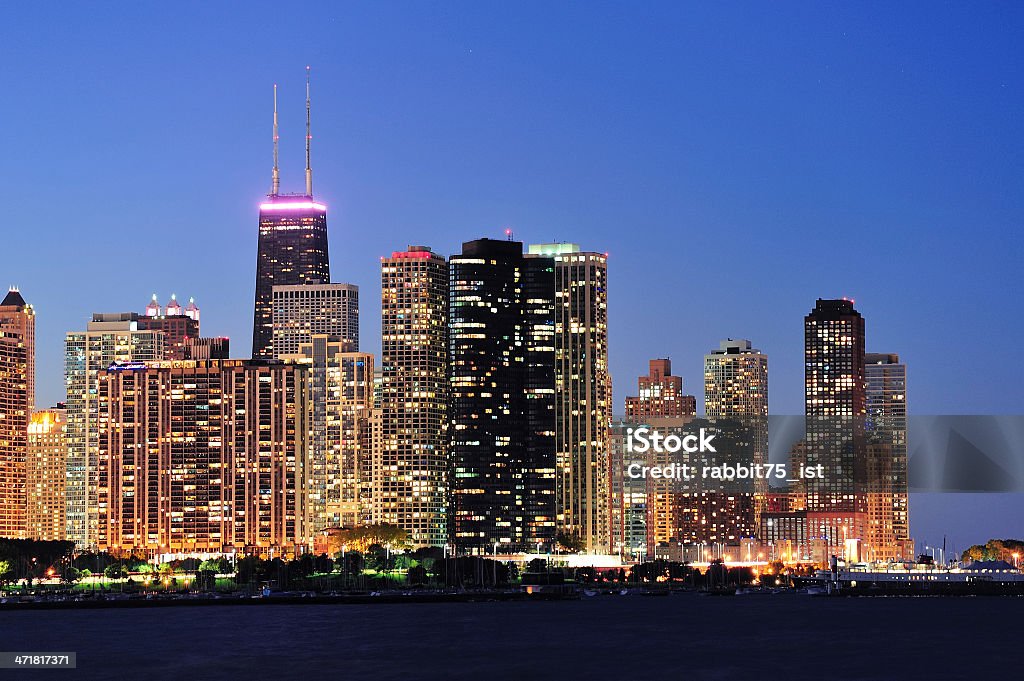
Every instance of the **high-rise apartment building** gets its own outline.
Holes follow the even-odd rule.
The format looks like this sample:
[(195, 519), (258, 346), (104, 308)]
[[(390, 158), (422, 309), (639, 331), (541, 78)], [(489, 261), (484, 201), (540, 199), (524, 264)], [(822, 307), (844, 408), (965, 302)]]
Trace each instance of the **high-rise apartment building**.
[(206, 337), (202, 338), (189, 338), (184, 341), (184, 354), (183, 359), (193, 360), (226, 359), (230, 359), (230, 340), (226, 337)]
[(890, 560), (914, 559), (909, 529), (909, 505), (907, 459), (907, 376), (906, 367), (897, 354), (879, 353), (865, 353), (865, 381), (867, 457), (867, 526), (864, 542), (867, 559)]
[(625, 405), (627, 421), (641, 422), (647, 419), (664, 417), (673, 418), (696, 415), (696, 396), (683, 394), (683, 377), (672, 375), (671, 360), (667, 359), (653, 359), (649, 361), (649, 375), (638, 377), (638, 395), (627, 397)]
[(16, 331), (8, 329), (0, 329), (0, 537), (15, 538), (24, 538), (26, 530), (26, 462), (29, 394), (28, 390), (29, 352), (25, 337)]
[(306, 370), (303, 366), (253, 360), (213, 360), (205, 361), (146, 362), (136, 361), (112, 366), (97, 376), (98, 447), (97, 494), (98, 519), (95, 543), (100, 549), (115, 552), (142, 552), (151, 557), (227, 554), (291, 557), (305, 550), (309, 542), (304, 493), (308, 415)]
[(824, 476), (806, 480), (808, 539), (826, 541), (829, 547), (845, 547), (846, 541), (864, 538), (865, 532), (865, 475), (864, 420), (866, 411), (865, 394), (865, 321), (850, 299), (832, 300), (818, 299), (814, 308), (805, 318), (805, 405), (807, 466), (823, 465)]
[(37, 411), (32, 414), (28, 427), (26, 472), (27, 538), (45, 540), (65, 540), (65, 483), (67, 448), (66, 429), (66, 411), (61, 403), (49, 409)]
[(96, 481), (99, 430), (97, 394), (99, 373), (115, 362), (149, 362), (165, 359), (165, 332), (140, 328), (138, 313), (115, 313), (94, 315), (85, 332), (71, 332), (66, 335), (65, 366), (67, 423), (66, 536), (81, 550), (95, 547), (98, 518)]
[[(798, 562), (810, 558), (810, 537), (808, 532), (807, 493), (807, 479), (791, 476), (787, 484), (779, 488), (770, 487), (764, 501), (759, 521), (758, 538), (762, 541), (768, 543), (777, 548), (776, 554), (786, 561)], [(806, 439), (799, 439), (791, 445), (787, 454), (788, 471), (798, 471), (807, 464), (807, 446)]]
[(17, 288), (12, 287), (0, 303), (0, 330), (7, 330), (17, 334), (21, 337), (26, 349), (27, 362), (26, 387), (28, 399), (28, 410), (34, 409), (35, 401), (35, 357), (36, 353), (35, 334), (35, 311), (32, 305), (26, 302)]
[[(688, 492), (681, 492), (671, 480), (650, 478), (630, 480), (622, 466), (617, 465), (612, 471), (614, 489), (620, 487), (625, 491), (621, 500), (613, 494), (614, 513), (623, 515), (623, 542), (635, 556), (654, 556), (657, 545), (677, 540), (687, 519), (694, 515), (684, 513), (693, 506)], [(625, 398), (626, 421), (622, 426), (627, 432), (639, 425), (646, 425), (660, 432), (674, 432), (685, 427), (696, 415), (696, 397), (683, 394), (683, 378), (672, 374), (671, 360), (665, 358), (649, 360), (649, 375), (638, 377), (638, 395)], [(627, 449), (622, 453), (623, 463), (638, 463), (643, 466), (663, 466), (675, 462), (669, 454), (650, 451), (641, 455)], [(643, 502), (645, 535), (642, 543), (637, 529), (641, 526), (636, 516), (640, 510), (637, 504), (641, 498)], [(632, 539), (626, 534), (632, 513), (634, 529)], [(632, 511), (628, 507), (631, 497), (634, 505)]]
[(608, 364), (608, 278), (606, 253), (582, 252), (577, 244), (549, 243), (528, 246), (529, 257), (552, 258), (555, 264), (555, 383), (556, 519), (558, 531), (574, 537), (587, 553), (607, 554), (610, 550), (609, 428), (612, 416), (611, 381)]
[[(725, 339), (718, 348), (704, 357), (705, 409), (707, 418), (713, 421), (731, 421), (725, 427), (733, 429), (745, 441), (741, 451), (750, 458), (741, 463), (765, 464), (768, 456), (768, 356), (753, 348), (749, 340)], [(769, 487), (765, 478), (752, 479), (749, 490), (731, 490), (727, 492), (706, 492), (700, 517), (706, 528), (710, 517), (724, 529), (717, 533), (742, 538), (756, 536)]]
[(313, 198), (310, 156), (310, 124), (309, 73), (307, 68), (306, 109), (306, 181), (305, 192), (301, 194), (283, 194), (279, 193), (277, 93), (274, 87), (274, 160), (272, 186), (266, 201), (260, 204), (252, 349), (252, 357), (273, 358), (273, 287), (330, 281), (326, 206)]
[(146, 308), (143, 315), (138, 317), (139, 330), (156, 330), (165, 332), (165, 357), (169, 360), (185, 359), (188, 352), (187, 346), (190, 342), (200, 338), (200, 311), (194, 300), (190, 299), (187, 307), (182, 307), (173, 293), (170, 301), (164, 308), (157, 302), (157, 297), (155, 293)]
[(347, 351), (349, 343), (326, 335), (313, 335), (309, 342), (302, 343), (297, 354), (281, 356), (284, 361), (305, 364), (308, 368), (308, 386), (311, 409), (309, 459), (306, 469), (306, 485), (311, 532), (340, 527), (353, 527), (370, 522), (371, 513), (370, 501), (372, 492), (372, 422), (374, 403), (374, 358), (372, 354)]
[(708, 418), (722, 418), (732, 417), (764, 419), (768, 414), (768, 357), (759, 350), (753, 348), (749, 340), (726, 339), (721, 342), (719, 348), (706, 355), (704, 359), (705, 397), (705, 411)]
[(551, 257), (524, 257), (521, 242), (481, 239), (464, 243), (461, 254), (450, 257), (450, 328), (452, 460), (453, 538), (458, 550), (473, 553), (534, 550), (540, 545), (549, 545), (555, 534), (555, 355), (555, 263)]
[(310, 342), (314, 335), (323, 335), (333, 337), (345, 342), (349, 351), (357, 351), (359, 347), (359, 310), (358, 287), (350, 284), (332, 284), (311, 283), (298, 285), (274, 286), (272, 292), (272, 352), (278, 358), (298, 353), (302, 345)]
[(610, 543), (611, 552), (627, 559), (639, 560), (648, 555), (648, 481), (644, 478), (627, 474), (633, 464), (648, 465), (647, 458), (630, 450), (627, 437), (634, 424), (627, 422), (613, 422), (609, 429), (610, 437), (609, 475), (610, 485), (610, 511), (611, 538)]
[(449, 467), (448, 414), (449, 395), (448, 352), (449, 266), (443, 257), (422, 246), (411, 246), (405, 251), (397, 251), (381, 261), (382, 311), (382, 334), (380, 380), (374, 384), (380, 413), (375, 425), (380, 428), (379, 438), (374, 439), (371, 512), (373, 522), (394, 524), (407, 531), (413, 545), (441, 547), (447, 543), (449, 515), (447, 492)]

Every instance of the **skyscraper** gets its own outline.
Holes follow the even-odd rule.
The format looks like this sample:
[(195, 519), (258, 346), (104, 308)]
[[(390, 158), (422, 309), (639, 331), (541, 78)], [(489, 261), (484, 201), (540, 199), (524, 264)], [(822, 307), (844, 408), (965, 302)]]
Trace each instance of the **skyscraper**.
[(638, 377), (638, 395), (627, 397), (625, 405), (627, 420), (641, 422), (647, 419), (664, 417), (675, 418), (696, 415), (696, 398), (691, 395), (683, 395), (683, 377), (672, 375), (671, 360), (666, 358), (649, 360), (649, 375)]
[(768, 414), (768, 357), (759, 350), (753, 348), (749, 340), (726, 339), (720, 342), (720, 348), (704, 356), (705, 411), (708, 418), (738, 417), (764, 419)]
[(378, 406), (380, 435), (375, 441), (373, 455), (372, 500), (372, 522), (396, 525), (407, 531), (413, 545), (441, 547), (447, 543), (449, 519), (447, 493), (449, 465), (448, 418), (449, 383), (448, 376), (448, 351), (449, 267), (444, 258), (423, 246), (411, 246), (405, 251), (396, 251), (388, 258), (381, 258), (382, 310), (382, 343)]
[(97, 497), (98, 519), (94, 543), (102, 550), (145, 553), (166, 560), (174, 556), (233, 553), (285, 558), (303, 551), (309, 542), (304, 493), (308, 409), (305, 367), (251, 360), (210, 360), (206, 361), (135, 362), (113, 365), (97, 377), (98, 446)]
[(464, 243), (461, 254), (450, 257), (450, 329), (452, 458), (454, 471), (452, 487), (454, 529), (452, 535), (459, 550), (472, 553), (533, 550), (553, 540), (555, 529), (555, 262), (549, 257), (523, 257), (521, 242), (482, 239)]
[(0, 328), (0, 537), (24, 538), (26, 530), (26, 498), (25, 494), (27, 435), (29, 413), (28, 380), (29, 353), (24, 336), (13, 330)]
[[(613, 493), (614, 514), (622, 516), (622, 543), (635, 556), (654, 556), (657, 545), (679, 539), (680, 527), (688, 516), (684, 512), (692, 507), (691, 501), (671, 480), (650, 478), (631, 479), (626, 475), (625, 464), (636, 463), (647, 466), (665, 465), (675, 463), (669, 455), (652, 451), (642, 454), (631, 452), (626, 448), (621, 455), (615, 454), (616, 465), (612, 472), (614, 490), (623, 489), (622, 497)], [(622, 432), (629, 433), (636, 425), (647, 425), (661, 432), (676, 431), (683, 428), (696, 415), (696, 397), (689, 395), (683, 395), (683, 377), (672, 375), (671, 361), (666, 358), (649, 360), (649, 375), (638, 377), (638, 395), (625, 397), (626, 421), (612, 431), (617, 444), (625, 441)], [(613, 542), (618, 541), (618, 530), (614, 527)], [(637, 517), (640, 512), (646, 513), (643, 522)], [(641, 527), (645, 534), (640, 536)]]
[(252, 351), (252, 357), (273, 358), (273, 286), (290, 285), (330, 281), (326, 206), (314, 200), (310, 159), (310, 126), (309, 71), (307, 66), (306, 99), (306, 185), (304, 194), (279, 194), (277, 95), (276, 84), (274, 90), (274, 162), (272, 187), (266, 201), (260, 204)]
[(611, 380), (608, 366), (607, 257), (604, 253), (582, 252), (577, 244), (549, 243), (528, 246), (530, 257), (553, 258), (555, 265), (555, 368), (556, 514), (558, 530), (577, 539), (587, 553), (607, 554), (610, 550), (609, 428), (612, 416)]
[(140, 329), (138, 313), (115, 313), (94, 315), (85, 332), (69, 332), (66, 336), (65, 366), (68, 452), (67, 457), (66, 504), (67, 539), (74, 542), (79, 550), (95, 547), (98, 516), (96, 496), (96, 473), (98, 465), (98, 410), (96, 395), (99, 372), (105, 370), (114, 362), (153, 361), (165, 359), (165, 332), (158, 330)]
[(649, 465), (648, 459), (643, 455), (633, 452), (628, 445), (628, 435), (634, 424), (630, 422), (613, 422), (609, 429), (610, 437), (609, 475), (610, 485), (610, 508), (609, 513), (611, 529), (610, 550), (627, 559), (639, 559), (648, 554), (648, 480), (642, 477), (636, 477), (626, 474), (632, 464)]
[(868, 559), (913, 559), (913, 547), (909, 532), (909, 503), (907, 465), (907, 378), (906, 365), (900, 362), (899, 354), (865, 353), (866, 432), (868, 454), (867, 526), (865, 540), (865, 547)]
[(35, 311), (32, 305), (28, 304), (21, 295), (19, 289), (12, 287), (0, 303), (0, 330), (8, 330), (20, 335), (26, 348), (27, 362), (27, 378), (26, 385), (28, 400), (28, 410), (34, 409), (35, 401)]
[(864, 537), (865, 505), (864, 488), (865, 474), (864, 426), (865, 408), (865, 321), (850, 299), (832, 300), (818, 299), (814, 308), (805, 318), (805, 401), (807, 466), (823, 465), (824, 477), (806, 480), (808, 540), (825, 540), (830, 547), (843, 547), (846, 541)]
[(183, 359), (192, 360), (223, 359), (230, 359), (230, 342), (228, 337), (206, 337), (204, 338), (189, 338), (184, 341), (184, 354)]
[(143, 315), (138, 318), (139, 330), (156, 330), (163, 331), (165, 335), (165, 357), (169, 360), (185, 359), (188, 352), (186, 345), (192, 340), (200, 338), (200, 311), (194, 300), (190, 299), (187, 307), (182, 307), (173, 293), (167, 307), (161, 307), (157, 300), (157, 296), (154, 293), (152, 299), (146, 307)]
[(297, 354), (280, 356), (282, 360), (307, 365), (309, 377), (308, 384), (311, 412), (309, 452), (306, 480), (311, 533), (337, 527), (352, 527), (369, 522), (372, 466), (372, 422), (374, 403), (374, 358), (372, 354), (348, 351), (349, 344), (330, 336), (317, 334), (301, 344)]
[(358, 287), (350, 284), (332, 284), (310, 283), (300, 285), (274, 286), (272, 293), (272, 347), (274, 355), (278, 358), (298, 353), (302, 345), (310, 342), (314, 335), (325, 335), (345, 341), (347, 351), (357, 351), (359, 347), (359, 308)]
[(28, 426), (28, 440), (26, 470), (27, 529), (26, 536), (31, 539), (52, 540), (65, 540), (65, 482), (67, 447), (66, 432), (66, 414), (63, 403), (54, 407), (33, 413)]
[[(753, 347), (749, 340), (725, 339), (718, 348), (704, 357), (705, 411), (708, 419), (722, 422), (726, 420), (733, 421), (727, 428), (742, 429), (743, 440), (751, 446), (741, 448), (752, 457), (743, 463), (763, 464), (767, 462), (768, 448), (768, 357)], [(756, 478), (749, 491), (741, 490), (703, 492), (704, 509), (701, 514), (705, 527), (710, 524), (722, 525), (724, 536), (751, 537), (756, 534), (768, 489), (766, 478)]]

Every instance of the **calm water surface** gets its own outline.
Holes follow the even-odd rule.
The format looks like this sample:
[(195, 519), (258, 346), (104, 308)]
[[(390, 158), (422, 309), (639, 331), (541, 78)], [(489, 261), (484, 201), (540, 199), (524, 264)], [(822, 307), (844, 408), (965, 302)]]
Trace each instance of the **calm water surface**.
[(29, 672), (0, 670), (0, 678), (184, 680), (193, 679), (547, 679), (861, 679), (884, 680), (926, 678), (960, 679), (1015, 678), (1024, 630), (1024, 598), (886, 598), (832, 599), (789, 596), (708, 597), (681, 595), (664, 598), (605, 596), (567, 602), (194, 607), (0, 612), (0, 651), (77, 651), (78, 669)]

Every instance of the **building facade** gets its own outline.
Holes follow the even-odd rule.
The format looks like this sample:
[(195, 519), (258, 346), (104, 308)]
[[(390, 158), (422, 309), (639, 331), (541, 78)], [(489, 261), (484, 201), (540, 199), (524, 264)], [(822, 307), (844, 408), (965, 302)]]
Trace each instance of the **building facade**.
[[(314, 199), (311, 162), (311, 136), (310, 69), (307, 65), (306, 79), (305, 191), (301, 194), (281, 194), (278, 143), (277, 85), (274, 86), (273, 135), (273, 163), (271, 189), (266, 200), (260, 205), (253, 329), (252, 358), (273, 359), (273, 287), (330, 282), (326, 206)], [(287, 351), (297, 352), (298, 346)]]
[(865, 353), (866, 433), (868, 452), (867, 528), (863, 545), (867, 559), (888, 560), (914, 559), (913, 546), (909, 530), (909, 504), (907, 458), (907, 368), (897, 354), (881, 353)]
[(345, 342), (348, 351), (357, 351), (359, 347), (359, 308), (358, 287), (350, 284), (332, 284), (310, 283), (300, 285), (274, 286), (272, 290), (272, 352), (278, 358), (299, 353), (302, 345), (311, 342), (313, 336), (324, 335), (337, 338)]
[(115, 313), (94, 315), (85, 332), (71, 332), (66, 335), (65, 366), (68, 451), (66, 482), (66, 536), (80, 550), (95, 548), (98, 517), (96, 480), (98, 461), (99, 416), (97, 397), (99, 373), (116, 362), (157, 361), (165, 358), (165, 335), (164, 331), (140, 329), (138, 313)]
[(202, 338), (189, 338), (184, 341), (184, 355), (181, 359), (192, 360), (223, 359), (230, 359), (230, 340), (226, 337), (206, 337)]
[(326, 335), (313, 335), (310, 341), (302, 344), (297, 354), (281, 356), (281, 360), (307, 365), (309, 378), (310, 434), (306, 484), (311, 532), (340, 527), (350, 528), (370, 522), (371, 512), (373, 442), (372, 438), (374, 358), (372, 354), (346, 351), (349, 343)]
[(458, 551), (469, 553), (536, 550), (539, 546), (551, 546), (555, 533), (555, 431), (556, 340), (555, 325), (555, 261), (547, 257), (524, 257), (521, 242), (482, 239), (464, 243), (461, 254), (450, 257), (450, 351), (452, 454), (454, 477), (451, 483), (454, 526), (451, 533)]
[(24, 336), (14, 330), (0, 329), (0, 537), (20, 539), (26, 536), (26, 463), (29, 410), (28, 376), (29, 370), (29, 350)]
[(447, 496), (450, 463), (448, 434), (449, 414), (448, 346), (449, 268), (445, 258), (422, 246), (411, 246), (405, 251), (397, 251), (381, 261), (382, 313), (382, 343), (379, 382), (375, 381), (379, 413), (375, 421), (380, 437), (374, 439), (371, 513), (373, 522), (393, 524), (407, 531), (412, 545), (440, 547), (448, 543), (449, 502)]
[(647, 419), (664, 417), (673, 418), (696, 415), (696, 396), (683, 394), (683, 377), (672, 375), (671, 360), (664, 358), (649, 360), (649, 375), (638, 377), (638, 395), (627, 397), (625, 405), (626, 419), (630, 421), (642, 422)]
[(610, 454), (609, 458), (610, 502), (609, 512), (611, 531), (610, 546), (611, 552), (628, 560), (642, 560), (649, 554), (648, 539), (648, 482), (645, 478), (627, 474), (632, 465), (648, 465), (645, 457), (632, 451), (628, 444), (627, 434), (635, 425), (631, 422), (613, 422), (609, 430)]
[[(705, 410), (707, 418), (713, 421), (732, 421), (727, 427), (741, 429), (749, 439), (749, 446), (742, 449), (750, 454), (751, 459), (742, 463), (765, 464), (768, 460), (768, 356), (753, 347), (749, 340), (726, 339), (720, 342), (719, 348), (704, 357)], [(715, 517), (726, 527), (725, 536), (756, 537), (768, 492), (768, 481), (764, 478), (753, 479), (750, 491), (732, 490), (731, 495), (712, 491), (703, 502), (709, 506), (703, 517)]]
[(161, 307), (157, 301), (157, 297), (154, 293), (151, 301), (146, 307), (143, 315), (138, 318), (139, 329), (164, 331), (165, 358), (171, 360), (185, 359), (188, 352), (188, 343), (200, 338), (200, 311), (192, 298), (187, 307), (182, 307), (173, 293), (167, 307)]
[(559, 531), (573, 537), (586, 553), (605, 554), (610, 552), (610, 513), (609, 428), (612, 418), (611, 380), (608, 363), (608, 286), (607, 255), (594, 252), (582, 252), (577, 244), (554, 243), (528, 246), (530, 256), (551, 257), (555, 263), (555, 333), (556, 497), (556, 514)]
[(865, 488), (866, 470), (864, 423), (866, 411), (865, 378), (865, 321), (851, 300), (841, 299), (834, 300), (818, 299), (814, 308), (805, 318), (805, 385), (806, 459), (809, 466), (823, 465), (824, 476), (805, 481), (808, 541), (821, 540), (831, 547), (845, 547), (847, 541), (865, 537), (866, 505)]
[(273, 287), (325, 282), (330, 282), (326, 206), (314, 200), (311, 195), (280, 195), (275, 193), (270, 195), (260, 206), (253, 330), (252, 357), (269, 359), (273, 357)]
[(27, 538), (45, 540), (65, 540), (65, 481), (67, 450), (66, 425), (66, 411), (62, 403), (52, 408), (33, 412), (28, 426), (26, 476)]
[(17, 288), (12, 287), (0, 303), (0, 330), (7, 330), (20, 336), (26, 349), (27, 362), (26, 379), (26, 388), (28, 395), (28, 408), (31, 412), (35, 404), (35, 311), (32, 305), (26, 302)]
[(727, 339), (720, 342), (720, 348), (706, 355), (704, 360), (705, 398), (705, 411), (708, 418), (727, 418), (732, 417), (764, 419), (768, 414), (768, 356), (753, 347), (751, 341)]
[(253, 360), (211, 360), (207, 361), (127, 362), (100, 372), (96, 383), (99, 420), (97, 487), (98, 522), (95, 543), (99, 549), (119, 553), (142, 552), (151, 557), (240, 554), (288, 558), (304, 551), (309, 543), (304, 485), (308, 425), (307, 372), (303, 366)]

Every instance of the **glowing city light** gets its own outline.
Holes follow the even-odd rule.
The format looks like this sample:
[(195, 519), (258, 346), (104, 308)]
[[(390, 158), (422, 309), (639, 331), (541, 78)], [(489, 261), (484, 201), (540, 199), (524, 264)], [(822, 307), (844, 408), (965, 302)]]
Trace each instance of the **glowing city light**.
[(283, 212), (294, 211), (309, 210), (326, 211), (326, 205), (320, 203), (305, 201), (307, 202), (265, 202), (260, 204), (260, 210), (263, 211), (275, 212), (279, 211)]

